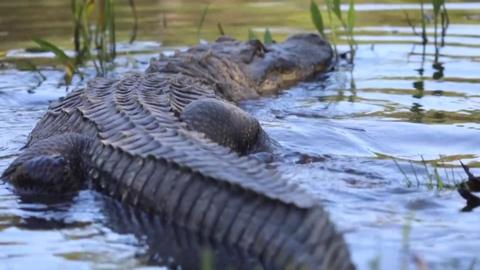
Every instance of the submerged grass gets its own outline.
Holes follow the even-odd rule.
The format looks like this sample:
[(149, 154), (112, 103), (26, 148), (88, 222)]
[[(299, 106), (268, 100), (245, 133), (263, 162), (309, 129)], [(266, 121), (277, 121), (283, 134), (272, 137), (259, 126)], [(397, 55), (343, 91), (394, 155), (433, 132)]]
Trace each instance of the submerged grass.
[[(392, 158), (393, 162), (404, 178), (405, 183), (407, 187), (415, 187), (426, 186), (428, 189), (440, 191), (445, 190), (455, 190), (461, 185), (462, 181), (455, 178), (453, 167), (449, 173), (446, 165), (444, 161), (444, 157), (440, 156), (438, 160), (434, 161), (426, 161), (423, 156), (420, 156), (421, 160), (416, 162), (409, 160), (409, 170), (410, 174), (401, 166), (396, 158)], [(423, 167), (421, 170), (416, 169), (415, 162)], [(413, 174), (413, 180), (411, 174)]]

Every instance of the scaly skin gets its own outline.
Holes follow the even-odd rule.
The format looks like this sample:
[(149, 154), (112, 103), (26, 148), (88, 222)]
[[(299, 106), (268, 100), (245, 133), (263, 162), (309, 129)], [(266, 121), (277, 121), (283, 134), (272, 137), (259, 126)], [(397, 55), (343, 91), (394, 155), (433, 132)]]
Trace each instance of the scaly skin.
[(269, 150), (269, 138), (255, 119), (233, 104), (239, 101), (283, 88), (301, 80), (307, 79), (328, 69), (332, 55), (330, 46), (316, 35), (295, 35), (284, 42), (265, 47), (259, 41), (239, 42), (225, 37), (212, 44), (197, 46), (187, 51), (153, 62), (145, 73), (131, 73), (118, 80), (97, 79), (89, 83), (86, 88), (69, 94), (66, 98), (50, 106), (45, 116), (34, 129), (25, 150), (4, 173), (4, 178), (16, 187), (17, 192), (57, 193), (78, 190), (82, 184), (88, 183), (126, 204), (155, 215), (215, 242), (238, 248), (258, 258), (267, 269), (353, 269), (348, 250), (341, 234), (336, 231), (319, 201), (245, 153)]

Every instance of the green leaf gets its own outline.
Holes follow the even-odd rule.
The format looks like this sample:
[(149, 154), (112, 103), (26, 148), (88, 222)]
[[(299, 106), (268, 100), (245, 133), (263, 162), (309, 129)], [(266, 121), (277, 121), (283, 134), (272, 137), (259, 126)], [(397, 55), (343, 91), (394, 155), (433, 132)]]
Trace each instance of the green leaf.
[(15, 60), (15, 64), (17, 69), (19, 70), (26, 71), (37, 71), (38, 69), (36, 65), (32, 62), (29, 60)]
[(444, 188), (444, 183), (439, 174), (437, 168), (434, 168), (434, 172), (437, 184), (437, 189), (439, 190), (443, 190)]
[(273, 41), (273, 40), (270, 30), (267, 28), (264, 34), (264, 44), (267, 45), (271, 44)]
[(317, 30), (321, 35), (321, 36), (325, 37), (324, 30), (324, 25), (323, 21), (322, 16), (318, 7), (318, 6), (314, 0), (311, 0), (310, 8), (311, 18), (314, 25)]
[(249, 29), (248, 34), (248, 40), (258, 40), (258, 38), (255, 33), (252, 29)]
[[(89, 0), (83, 5), (85, 5), (84, 10), (85, 8), (85, 15), (87, 19), (90, 19), (95, 9), (95, 1), (93, 0)], [(102, 13), (101, 15), (103, 15)]]
[(355, 0), (350, 0), (348, 12), (347, 17), (347, 28), (349, 35), (353, 36), (353, 31), (355, 26), (356, 16), (354, 1)]
[(342, 20), (341, 5), (341, 0), (333, 0), (333, 1), (332, 5), (333, 3), (332, 9), (335, 15), (341, 20)]
[(63, 50), (59, 48), (55, 45), (45, 40), (38, 38), (34, 38), (33, 41), (39, 45), (42, 49), (52, 52), (65, 68), (66, 74), (65, 79), (68, 85), (69, 84), (70, 84), (73, 74), (78, 73), (78, 71), (74, 63), (74, 60), (68, 56), (66, 54)]

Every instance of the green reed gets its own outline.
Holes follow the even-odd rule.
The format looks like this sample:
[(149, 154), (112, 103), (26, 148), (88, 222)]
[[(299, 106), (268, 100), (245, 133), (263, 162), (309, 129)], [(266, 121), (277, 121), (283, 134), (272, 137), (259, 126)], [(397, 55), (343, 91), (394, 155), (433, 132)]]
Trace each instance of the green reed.
[(349, 1), (348, 11), (347, 11), (345, 16), (341, 9), (342, 0), (325, 0), (327, 14), (329, 23), (328, 25), (330, 32), (330, 36), (327, 37), (325, 33), (325, 25), (322, 14), (317, 4), (314, 0), (311, 0), (310, 5), (310, 12), (312, 21), (319, 34), (330, 40), (333, 45), (335, 53), (338, 58), (337, 37), (339, 34), (339, 24), (343, 30), (343, 34), (346, 38), (349, 46), (350, 52), (348, 59), (349, 63), (353, 63), (357, 46), (354, 36), (354, 31), (356, 19), (356, 13), (354, 0)]
[[(454, 173), (453, 168), (450, 168), (450, 173), (447, 169), (447, 167), (444, 161), (445, 157), (440, 156), (438, 160), (434, 161), (427, 161), (421, 156), (421, 161), (417, 162), (412, 161), (408, 161), (410, 166), (409, 170), (413, 175), (414, 180), (410, 177), (405, 168), (398, 163), (398, 159), (392, 158), (395, 165), (400, 172), (403, 176), (407, 187), (415, 187), (426, 186), (428, 189), (440, 191), (445, 190), (452, 190), (457, 189), (460, 184), (461, 184), (461, 180), (457, 180)], [(419, 172), (415, 167), (414, 163), (418, 163), (423, 167)], [(443, 170), (443, 173), (440, 172)]]
[(255, 33), (252, 29), (249, 29), (248, 33), (247, 40), (254, 40), (258, 39)]
[(197, 39), (199, 42), (201, 35), (201, 31), (203, 27), (205, 20), (209, 10), (210, 4), (211, 3), (208, 3), (203, 10), (202, 14), (201, 15), (200, 20), (197, 27)]
[[(433, 66), (437, 71), (433, 79), (437, 79), (443, 77), (443, 68), (442, 63), (439, 62), (439, 54), (440, 48), (445, 46), (445, 40), (450, 22), (445, 0), (431, 0), (431, 2), (433, 13), (433, 25), (434, 29), (433, 38), (433, 43), (435, 50), (435, 56)], [(405, 13), (407, 21), (411, 28), (414, 34), (422, 38), (422, 45), (425, 46), (429, 43), (427, 31), (427, 27), (431, 22), (431, 20), (425, 11), (425, 5), (424, 0), (420, 0), (420, 16), (421, 32), (418, 32), (415, 25), (410, 18), (408, 13)]]
[(264, 44), (267, 45), (272, 44), (273, 42), (273, 38), (271, 33), (269, 29), (270, 28), (267, 28), (264, 33)]
[[(263, 42), (265, 45), (269, 45), (273, 43), (275, 43), (275, 41), (273, 38), (273, 36), (269, 28), (266, 28), (264, 33), (263, 34)], [(251, 29), (249, 29), (247, 37), (247, 40), (260, 40), (253, 30)]]
[[(65, 83), (70, 84), (73, 76), (78, 73), (82, 78), (79, 67), (89, 61), (93, 62), (98, 76), (102, 76), (106, 75), (109, 65), (112, 64), (116, 56), (116, 43), (115, 10), (115, 0), (71, 0), (71, 10), (73, 25), (73, 37), (74, 57), (70, 57), (67, 53), (56, 45), (46, 40), (39, 38), (34, 38), (33, 41), (43, 50), (52, 52), (61, 65), (65, 68)], [(134, 23), (129, 42), (133, 42), (136, 38), (138, 26), (138, 21), (135, 4), (134, 0), (129, 0), (129, 4), (133, 15)]]

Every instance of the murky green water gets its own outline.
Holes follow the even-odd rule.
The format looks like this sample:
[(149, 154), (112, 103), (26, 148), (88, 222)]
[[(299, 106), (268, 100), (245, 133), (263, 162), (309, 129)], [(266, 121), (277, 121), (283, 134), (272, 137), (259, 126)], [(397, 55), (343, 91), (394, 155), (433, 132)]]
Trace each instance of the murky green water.
[[(413, 35), (405, 19), (404, 10), (414, 17), (419, 12), (415, 1), (384, 1), (380, 3), (357, 1), (359, 25), (356, 38), (360, 43), (354, 68), (345, 65), (326, 75), (324, 80), (303, 83), (276, 95), (241, 104), (260, 120), (270, 135), (284, 146), (284, 158), (278, 166), (285, 174), (322, 198), (334, 221), (345, 234), (358, 269), (480, 269), (480, 211), (460, 212), (465, 203), (454, 189), (438, 189), (435, 177), (427, 177), (436, 170), (447, 186), (465, 178), (457, 160), (461, 159), (473, 166), (480, 163), (480, 2), (466, 1), (449, 2), (450, 25), (445, 46), (439, 51), (439, 61), (444, 65), (443, 74), (432, 66), (436, 52), (430, 45), (423, 51), (419, 37)], [(103, 196), (91, 191), (83, 191), (69, 203), (50, 205), (19, 200), (5, 185), (0, 184), (0, 269), (36, 268), (41, 269), (116, 269), (145, 268), (149, 263), (148, 254), (153, 248), (147, 233), (129, 231), (127, 226), (114, 222), (116, 214)], [(50, 101), (66, 94), (65, 87), (61, 86), (63, 72), (47, 68), (41, 70), (45, 80), (36, 72), (15, 70), (6, 58), (28, 59), (49, 56), (24, 53), (21, 49), (32, 45), (30, 37), (39, 36), (70, 47), (70, 22), (68, 0), (0, 1), (0, 164), (0, 172), (13, 160), (38, 118), (42, 116)], [(194, 44), (197, 37), (197, 25), (205, 3), (194, 1), (162, 1), (144, 0), (137, 3), (140, 16), (139, 41), (133, 45), (121, 44), (122, 53), (113, 76), (131, 70), (144, 70), (150, 58), (169, 48)], [(227, 34), (245, 40), (249, 28), (261, 33), (267, 25), (278, 40), (294, 32), (313, 31), (308, 12), (308, 1), (215, 1), (211, 5), (201, 36), (209, 41), (218, 34), (217, 22), (221, 23)], [(131, 21), (126, 1), (118, 1), (120, 40), (128, 38)], [(84, 83), (76, 79), (74, 88)], [(87, 74), (93, 74), (93, 68), (86, 68)], [(429, 165), (425, 169), (422, 157)]]

